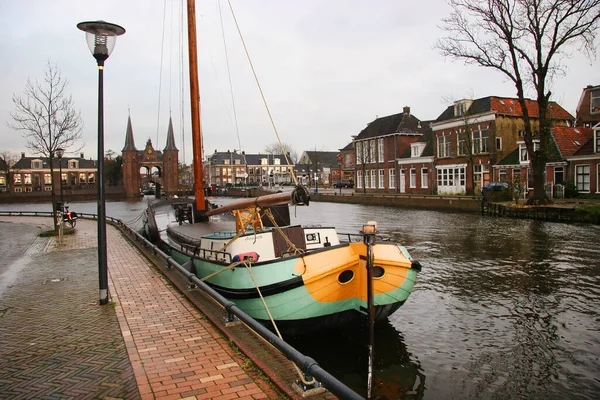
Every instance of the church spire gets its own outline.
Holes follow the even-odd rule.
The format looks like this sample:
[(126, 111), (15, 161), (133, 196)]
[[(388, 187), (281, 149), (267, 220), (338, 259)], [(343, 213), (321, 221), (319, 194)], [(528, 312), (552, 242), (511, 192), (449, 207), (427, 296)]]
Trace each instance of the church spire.
[(131, 121), (131, 117), (129, 115), (128, 120), (126, 135), (124, 149), (123, 147), (122, 151), (138, 151), (135, 147), (133, 133)]
[(173, 150), (178, 151), (178, 149), (176, 148), (173, 130), (172, 118), (170, 116), (169, 123), (167, 137), (167, 139), (165, 147), (162, 151), (166, 151)]

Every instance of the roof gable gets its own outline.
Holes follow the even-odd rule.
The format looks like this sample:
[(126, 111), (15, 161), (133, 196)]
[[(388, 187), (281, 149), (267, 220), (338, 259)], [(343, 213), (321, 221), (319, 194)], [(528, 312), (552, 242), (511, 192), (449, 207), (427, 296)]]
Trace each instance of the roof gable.
[(413, 115), (410, 112), (410, 108), (405, 106), (405, 110), (401, 113), (379, 118), (376, 119), (367, 125), (358, 135), (355, 140), (359, 140), (387, 135), (400, 133), (419, 134), (425, 133), (426, 125)]
[(552, 130), (552, 134), (562, 157), (568, 157), (575, 154), (588, 142), (593, 138), (593, 131), (591, 128), (555, 126)]
[[(491, 96), (474, 100), (467, 111), (468, 115), (476, 115), (488, 112), (494, 112), (497, 114), (519, 117), (523, 117), (523, 111), (518, 99), (503, 97)], [(574, 120), (573, 116), (563, 108), (555, 102), (550, 101), (548, 105), (548, 115), (551, 119)], [(455, 115), (454, 110), (454, 105), (450, 105), (436, 120), (436, 123), (461, 117)], [(539, 118), (539, 110), (537, 102), (533, 100), (525, 99), (528, 111), (530, 117), (535, 118)]]

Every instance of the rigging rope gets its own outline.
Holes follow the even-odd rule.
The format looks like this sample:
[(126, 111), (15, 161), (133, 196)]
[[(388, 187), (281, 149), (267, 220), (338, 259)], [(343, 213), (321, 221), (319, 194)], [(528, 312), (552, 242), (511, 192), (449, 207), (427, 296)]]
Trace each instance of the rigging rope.
[(234, 121), (234, 124), (237, 136), (238, 143), (238, 147), (241, 151), (242, 147), (240, 137), (239, 128), (236, 109), (231, 76), (231, 72), (226, 42), (225, 35), (221, 5), (221, 2), (218, 2), (221, 30), (226, 61), (228, 77), (232, 104)]
[(159, 76), (159, 83), (158, 98), (157, 121), (157, 128), (156, 136), (157, 134), (155, 148), (158, 149), (159, 147), (159, 137), (160, 115), (160, 108), (162, 88), (162, 82), (163, 60), (163, 54), (164, 44), (165, 30), (166, 8), (167, 1), (164, 0), (163, 13), (163, 24), (162, 28), (161, 49), (160, 63)]
[[(256, 82), (264, 104), (269, 117), (270, 121), (275, 133), (280, 147), (288, 165), (292, 165), (291, 164), (285, 151), (271, 113), (255, 70), (242, 34), (230, 0), (227, 0), (239, 35), (247, 58), (249, 62), (252, 72)], [(296, 176), (292, 168), (290, 172), (296, 186), (298, 185), (298, 181)]]
[(184, 97), (184, 43), (183, 39), (184, 35), (184, 11), (183, 0), (179, 3), (181, 4), (180, 13), (179, 45), (179, 53), (180, 57), (179, 62), (179, 74), (180, 96), (180, 112), (181, 110), (180, 126), (181, 132), (180, 137), (182, 149), (182, 156), (183, 165), (186, 165), (185, 128)]

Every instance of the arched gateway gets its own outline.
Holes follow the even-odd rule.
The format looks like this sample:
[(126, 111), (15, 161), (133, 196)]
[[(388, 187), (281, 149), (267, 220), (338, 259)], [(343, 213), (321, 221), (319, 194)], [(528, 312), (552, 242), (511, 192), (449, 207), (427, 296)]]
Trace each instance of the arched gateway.
[(129, 116), (128, 121), (124, 148), (122, 150), (123, 166), (123, 177), (124, 187), (127, 197), (139, 197), (142, 183), (142, 174), (141, 170), (145, 169), (145, 179), (156, 184), (156, 195), (159, 196), (162, 189), (167, 196), (176, 194), (178, 190), (178, 150), (175, 145), (172, 122), (171, 118), (169, 121), (166, 144), (162, 152), (154, 149), (152, 145), (151, 138), (147, 140), (144, 151), (139, 151), (135, 148), (131, 118)]

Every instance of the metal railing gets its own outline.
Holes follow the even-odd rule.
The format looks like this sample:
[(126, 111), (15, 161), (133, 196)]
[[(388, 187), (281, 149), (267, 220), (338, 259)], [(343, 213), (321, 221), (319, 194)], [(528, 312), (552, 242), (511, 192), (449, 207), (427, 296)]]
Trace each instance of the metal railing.
[[(163, 259), (169, 267), (174, 268), (200, 289), (209, 295), (222, 306), (227, 313), (229, 321), (233, 321), (235, 316), (294, 363), (302, 372), (306, 381), (311, 381), (313, 377), (318, 381), (316, 387), (322, 385), (333, 394), (341, 399), (364, 399), (361, 396), (318, 365), (316, 361), (310, 357), (304, 355), (243, 311), (233, 302), (225, 298), (192, 273), (191, 260), (182, 265), (178, 264), (174, 259), (164, 252), (157, 246), (150, 242), (139, 233), (135, 231), (118, 219), (106, 216), (106, 220), (133, 236), (133, 238), (151, 250), (153, 254)], [(26, 216), (53, 217), (52, 212), (23, 211), (0, 211), (0, 216)], [(78, 218), (97, 219), (97, 214), (78, 213)], [(304, 391), (315, 388), (315, 386), (308, 387), (300, 382), (296, 382), (300, 389)]]

